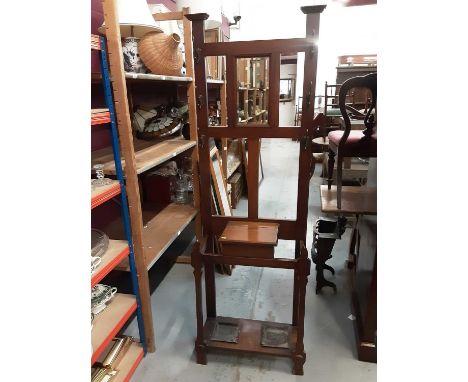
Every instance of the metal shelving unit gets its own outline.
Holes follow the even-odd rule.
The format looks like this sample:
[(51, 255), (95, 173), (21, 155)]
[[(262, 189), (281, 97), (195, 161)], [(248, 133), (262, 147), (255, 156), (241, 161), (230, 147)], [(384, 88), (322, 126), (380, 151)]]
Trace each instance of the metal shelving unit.
[(105, 100), (107, 109), (94, 109), (91, 113), (91, 125), (101, 124), (110, 122), (111, 132), (113, 157), (115, 165), (115, 173), (117, 180), (113, 180), (110, 185), (92, 189), (91, 204), (92, 209), (119, 195), (125, 236), (125, 240), (110, 240), (107, 250), (101, 257), (101, 261), (91, 278), (91, 288), (98, 283), (121, 262), (125, 260), (128, 261), (133, 294), (127, 294), (117, 293), (109, 305), (95, 318), (91, 338), (92, 336), (93, 353), (91, 359), (91, 366), (97, 360), (112, 340), (136, 311), (140, 339), (140, 343), (133, 343), (117, 366), (120, 378), (129, 379), (145, 354), (147, 350), (139, 286), (132, 241), (126, 191), (122, 166), (120, 159), (120, 150), (107, 59), (107, 53), (104, 38), (93, 35), (91, 39), (91, 48), (100, 51), (100, 59)]
[[(189, 11), (188, 7), (176, 12), (156, 13), (152, 15), (157, 21), (170, 20), (182, 21), (183, 27), (185, 50), (186, 76), (167, 76), (155, 74), (141, 74), (125, 72), (122, 59), (121, 35), (115, 0), (102, 0), (106, 39), (109, 51), (109, 70), (111, 74), (114, 104), (122, 150), (121, 160), (114, 162), (109, 149), (99, 150), (93, 153), (93, 163), (98, 162), (104, 164), (104, 174), (114, 176), (123, 165), (124, 170), (131, 225), (130, 225), (139, 283), (148, 352), (155, 352), (155, 341), (148, 276), (148, 271), (157, 261), (191, 221), (195, 220), (195, 229), (197, 237), (201, 237), (201, 227), (199, 214), (198, 175), (198, 153), (197, 142), (195, 84), (193, 78), (193, 64), (191, 23), (185, 16)], [(161, 84), (186, 87), (189, 112), (190, 140), (175, 138), (157, 142), (143, 141), (134, 136), (131, 124), (128, 95), (136, 91), (137, 84), (153, 85), (157, 89)], [(193, 206), (176, 205), (172, 203), (154, 210), (143, 203), (140, 193), (141, 175), (150, 169), (183, 153), (191, 155), (193, 175)], [(116, 239), (123, 239), (122, 226), (112, 221), (106, 229)], [(116, 268), (120, 270), (131, 270), (131, 266), (125, 258)], [(132, 90), (128, 93), (127, 89), (132, 83)], [(93, 76), (95, 81), (102, 76)]]

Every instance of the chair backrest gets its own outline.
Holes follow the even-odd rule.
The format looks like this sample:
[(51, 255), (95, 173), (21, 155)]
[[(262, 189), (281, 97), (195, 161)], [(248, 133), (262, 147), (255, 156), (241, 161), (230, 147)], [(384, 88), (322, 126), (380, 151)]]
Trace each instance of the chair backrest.
[(349, 110), (346, 104), (346, 97), (349, 91), (354, 88), (366, 88), (370, 90), (371, 94), (371, 102), (364, 118), (364, 124), (366, 127), (363, 132), (366, 137), (370, 137), (374, 132), (374, 127), (376, 124), (377, 91), (377, 72), (366, 75), (354, 77), (347, 80), (341, 86), (339, 94), (339, 107), (345, 122), (345, 132), (343, 138), (347, 137), (351, 129), (351, 122), (348, 113)]

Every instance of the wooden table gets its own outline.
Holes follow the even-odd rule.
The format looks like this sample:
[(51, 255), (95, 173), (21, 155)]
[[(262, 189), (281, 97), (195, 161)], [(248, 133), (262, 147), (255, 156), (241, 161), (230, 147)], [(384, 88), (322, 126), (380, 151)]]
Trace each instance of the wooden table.
[(350, 214), (355, 215), (360, 214), (373, 215), (377, 215), (377, 189), (373, 187), (366, 187), (342, 186), (342, 209), (337, 209), (336, 186), (332, 186), (329, 191), (327, 185), (320, 185), (321, 202), (321, 208), (322, 212), (340, 214)]
[(377, 216), (363, 215), (358, 218), (355, 234), (358, 240), (354, 240), (355, 244), (355, 255), (354, 268), (350, 271), (352, 290), (352, 301), (351, 305), (352, 313), (356, 319), (353, 321), (358, 355), (358, 360), (377, 363)]
[(376, 187), (355, 187), (343, 186), (342, 191), (342, 208), (338, 210), (336, 202), (336, 186), (332, 186), (330, 190), (323, 184), (320, 188), (321, 198), (321, 208), (323, 212), (335, 214), (340, 216), (347, 215), (355, 215), (356, 219), (351, 238), (348, 265), (350, 272), (352, 291), (352, 312), (355, 317), (353, 321), (359, 360), (369, 362), (377, 362), (377, 314), (376, 310), (377, 304), (377, 193)]

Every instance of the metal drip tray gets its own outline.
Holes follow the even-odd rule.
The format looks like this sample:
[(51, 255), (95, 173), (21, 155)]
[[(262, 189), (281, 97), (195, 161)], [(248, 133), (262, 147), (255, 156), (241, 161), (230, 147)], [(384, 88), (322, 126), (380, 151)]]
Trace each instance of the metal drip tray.
[(233, 343), (238, 343), (239, 337), (239, 331), (240, 333), (239, 325), (237, 320), (217, 319), (210, 337), (210, 340), (215, 341), (219, 341)]
[(262, 325), (261, 336), (261, 345), (265, 347), (289, 348), (289, 339), (291, 331), (291, 326), (286, 324), (266, 323)]

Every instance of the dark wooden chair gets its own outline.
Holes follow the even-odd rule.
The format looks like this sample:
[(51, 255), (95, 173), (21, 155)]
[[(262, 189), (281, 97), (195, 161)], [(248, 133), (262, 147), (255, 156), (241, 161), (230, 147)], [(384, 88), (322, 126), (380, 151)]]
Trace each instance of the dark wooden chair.
[[(343, 163), (344, 157), (377, 157), (377, 134), (374, 130), (376, 123), (377, 91), (377, 73), (372, 73), (367, 75), (350, 78), (342, 84), (339, 94), (339, 107), (345, 123), (345, 129), (333, 131), (328, 134), (329, 146), (328, 171), (328, 189), (330, 189), (333, 181), (333, 172), (335, 160), (335, 155), (337, 159), (337, 175), (336, 179), (337, 193), (337, 208), (341, 210), (341, 198)], [(354, 88), (368, 88), (371, 93), (371, 104), (367, 111), (364, 121), (365, 129), (361, 131), (359, 130), (351, 130), (351, 123), (346, 104), (346, 97), (349, 91)]]
[[(329, 130), (339, 127), (340, 123), (335, 120), (342, 116), (338, 101), (340, 89), (343, 84), (329, 84), (325, 82), (324, 110), (323, 112), (327, 119)], [(362, 93), (357, 98), (355, 92), (351, 89), (346, 95), (346, 101), (345, 105), (348, 114), (353, 119), (363, 120), (370, 104), (370, 98), (367, 96), (365, 102), (362, 102)], [(335, 94), (330, 94), (332, 89), (335, 89)], [(364, 108), (363, 112), (360, 108)]]

